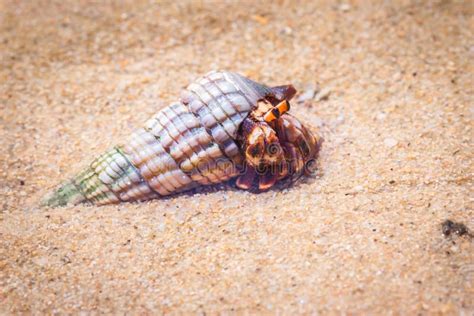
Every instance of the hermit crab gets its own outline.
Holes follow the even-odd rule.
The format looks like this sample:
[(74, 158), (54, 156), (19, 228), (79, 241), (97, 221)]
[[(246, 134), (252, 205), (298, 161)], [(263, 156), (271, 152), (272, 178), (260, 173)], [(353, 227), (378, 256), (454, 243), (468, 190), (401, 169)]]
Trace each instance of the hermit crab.
[(69, 204), (87, 203), (100, 205), (130, 201), (143, 201), (185, 191), (199, 186), (219, 183), (235, 178), (237, 188), (260, 191), (267, 190), (280, 180), (293, 181), (300, 176), (313, 170), (321, 142), (320, 138), (289, 113), (290, 101), (297, 91), (292, 85), (269, 87), (255, 82), (236, 73), (223, 71), (213, 71), (191, 83), (182, 93), (180, 100), (171, 104), (157, 113), (121, 145), (116, 146), (93, 160), (87, 168), (46, 196), (41, 205), (54, 207)]

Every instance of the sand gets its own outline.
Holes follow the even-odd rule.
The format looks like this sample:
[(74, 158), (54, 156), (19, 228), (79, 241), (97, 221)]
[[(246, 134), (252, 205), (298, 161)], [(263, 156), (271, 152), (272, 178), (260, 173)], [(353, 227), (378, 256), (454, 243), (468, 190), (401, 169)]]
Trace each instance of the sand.
[[(278, 314), (310, 313), (389, 314), (472, 314), (474, 310), (474, 243), (471, 234), (443, 234), (442, 222), (449, 219), (474, 231), (472, 196), (474, 73), (474, 8), (469, 1), (424, 1), (276, 2), (166, 1), (154, 4), (149, 1), (117, 2), (99, 5), (84, 1), (4, 1), (0, 1), (0, 166), (0, 310), (1, 314), (28, 313), (213, 313), (222, 312)], [(317, 173), (287, 188), (254, 195), (225, 185), (192, 194), (144, 203), (94, 207), (38, 208), (39, 201), (50, 189), (82, 169), (93, 157), (122, 140), (151, 115), (179, 96), (179, 90), (193, 79), (213, 69), (233, 70), (268, 84), (293, 83), (308, 100), (293, 104), (292, 112), (315, 129), (319, 128), (325, 139)], [(323, 92), (311, 98), (312, 89)]]

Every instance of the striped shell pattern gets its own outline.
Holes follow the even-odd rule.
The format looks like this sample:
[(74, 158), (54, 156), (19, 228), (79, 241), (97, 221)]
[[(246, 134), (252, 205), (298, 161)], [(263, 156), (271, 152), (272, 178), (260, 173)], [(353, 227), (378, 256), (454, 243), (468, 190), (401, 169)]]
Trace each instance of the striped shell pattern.
[(113, 148), (97, 158), (84, 170), (72, 179), (63, 184), (43, 200), (43, 205), (56, 206), (86, 202), (99, 205), (129, 201), (146, 200), (188, 190), (197, 186), (223, 182), (236, 176), (238, 172), (237, 167), (242, 165), (244, 158), (236, 141), (240, 124), (256, 106), (257, 102), (270, 92), (269, 88), (237, 74), (229, 72), (210, 72), (187, 87), (183, 92), (180, 101), (171, 104), (159, 112), (147, 122), (144, 127), (133, 133), (128, 141)]

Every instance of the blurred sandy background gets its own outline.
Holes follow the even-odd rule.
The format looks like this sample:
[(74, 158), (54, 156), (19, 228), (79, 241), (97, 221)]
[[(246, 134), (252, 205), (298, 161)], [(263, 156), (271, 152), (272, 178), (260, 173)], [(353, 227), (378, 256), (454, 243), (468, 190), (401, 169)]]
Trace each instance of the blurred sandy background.
[[(80, 312), (123, 313), (318, 313), (472, 314), (474, 310), (474, 242), (469, 234), (443, 236), (441, 222), (450, 219), (474, 230), (472, 201), (474, 70), (474, 9), (471, 1), (305, 1), (230, 1), (142, 1), (93, 3), (85, 1), (4, 1), (0, 2), (0, 266), (0, 313), (59, 313)], [(318, 174), (288, 189), (252, 194), (223, 186), (195, 194), (138, 204), (98, 207), (37, 208), (38, 202), (47, 191), (76, 172), (99, 153), (117, 143), (159, 109), (178, 97), (180, 89), (196, 77), (213, 69), (235, 70), (267, 84), (293, 83), (299, 91), (324, 91), (292, 107), (293, 113), (324, 133), (324, 142)]]

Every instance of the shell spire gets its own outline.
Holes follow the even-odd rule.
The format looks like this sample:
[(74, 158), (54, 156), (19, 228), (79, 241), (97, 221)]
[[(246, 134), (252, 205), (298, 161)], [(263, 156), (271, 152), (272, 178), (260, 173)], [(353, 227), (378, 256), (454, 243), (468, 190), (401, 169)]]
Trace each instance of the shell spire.
[(239, 128), (242, 122), (257, 105), (258, 101), (272, 93), (272, 89), (235, 73), (218, 71), (213, 71), (191, 83), (183, 92), (180, 100), (171, 104), (157, 113), (141, 128), (134, 132), (126, 142), (113, 148), (93, 160), (87, 168), (46, 196), (41, 204), (52, 207), (81, 203), (106, 204), (130, 201), (146, 200), (188, 190), (197, 186), (223, 182), (236, 176), (244, 161), (237, 139)]

